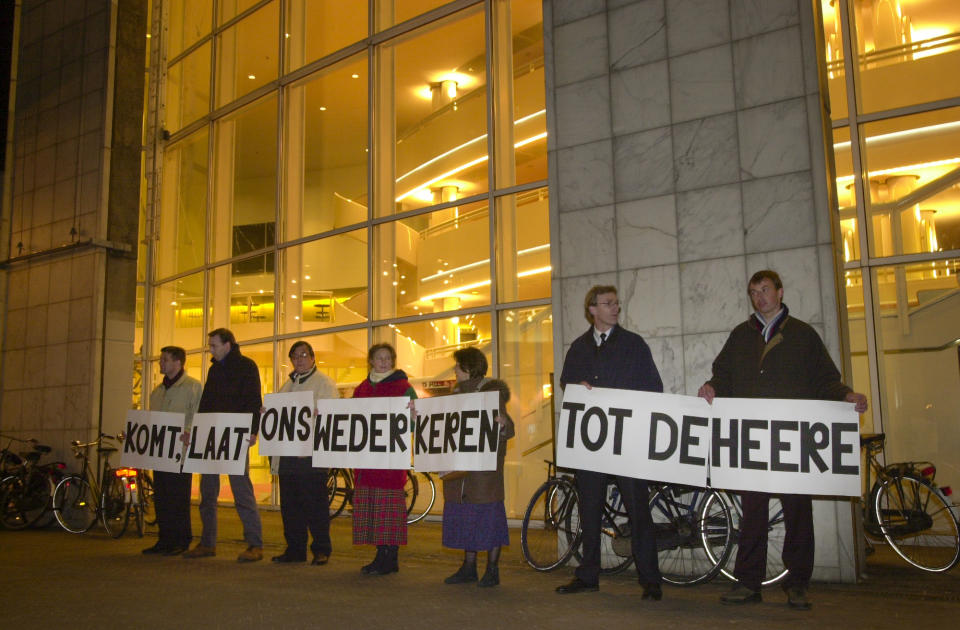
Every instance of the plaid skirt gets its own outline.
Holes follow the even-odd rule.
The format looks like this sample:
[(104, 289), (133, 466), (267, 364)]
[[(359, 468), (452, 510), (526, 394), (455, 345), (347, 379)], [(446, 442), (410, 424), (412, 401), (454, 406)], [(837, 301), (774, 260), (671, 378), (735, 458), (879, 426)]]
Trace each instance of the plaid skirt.
[(390, 489), (359, 487), (354, 490), (353, 501), (353, 545), (369, 544), (374, 545), (407, 545), (406, 505), (404, 491), (400, 489)]

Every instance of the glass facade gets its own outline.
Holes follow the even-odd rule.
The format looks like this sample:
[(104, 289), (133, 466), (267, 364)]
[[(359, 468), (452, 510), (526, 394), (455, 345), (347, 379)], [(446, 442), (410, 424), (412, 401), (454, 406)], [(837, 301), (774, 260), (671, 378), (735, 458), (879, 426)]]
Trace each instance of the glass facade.
[[(210, 0), (200, 3), (166, 0), (153, 13), (153, 53), (148, 91), (158, 95), (156, 107), (147, 109), (147, 172), (144, 239), (149, 250), (139, 307), (142, 312), (137, 371), (144, 393), (158, 382), (157, 357), (161, 346), (175, 343), (187, 349), (189, 372), (206, 376), (206, 332), (221, 325), (234, 331), (243, 351), (260, 366), (264, 394), (278, 389), (290, 371), (287, 350), (296, 339), (307, 339), (315, 349), (318, 367), (332, 377), (346, 397), (367, 374), (366, 351), (371, 343), (388, 340), (397, 348), (399, 361), (422, 397), (447, 391), (453, 380), (451, 352), (466, 345), (480, 348), (490, 358), (490, 375), (505, 379), (514, 393), (509, 409), (518, 428), (508, 453), (507, 512), (519, 519), (532, 490), (521, 481), (527, 466), (539, 481), (552, 424), (552, 328), (541, 0), (493, 0), (449, 3), (433, 0)], [(250, 469), (260, 502), (274, 502), (268, 464), (254, 450)]]
[(945, 77), (956, 76), (960, 59), (960, 5), (949, 0), (824, 0), (820, 3), (823, 31), (824, 70), (830, 99), (840, 247), (853, 386), (871, 396), (872, 406), (863, 429), (886, 432), (888, 461), (927, 460), (938, 463), (938, 483), (947, 484), (960, 482), (960, 431), (955, 420), (960, 401), (957, 384), (960, 380), (960, 285), (957, 281), (957, 261), (960, 250), (960, 84)]

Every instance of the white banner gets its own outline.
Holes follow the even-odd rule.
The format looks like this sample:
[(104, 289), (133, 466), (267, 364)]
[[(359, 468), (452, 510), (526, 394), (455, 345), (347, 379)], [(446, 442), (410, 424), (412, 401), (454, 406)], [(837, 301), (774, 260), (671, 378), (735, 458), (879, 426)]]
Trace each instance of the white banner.
[(822, 495), (860, 496), (859, 461), (859, 419), (852, 403), (804, 400), (716, 398), (711, 406), (699, 397), (567, 385), (562, 402), (556, 440), (558, 465), (638, 478), (705, 487), (708, 479), (714, 488)]
[(414, 467), (421, 471), (483, 471), (496, 470), (498, 446), (501, 426), (496, 420), (499, 413), (500, 395), (498, 391), (489, 391), (415, 400), (416, 418), (414, 424)]
[(409, 470), (411, 466), (410, 432), (411, 428), (409, 404), (411, 399), (405, 396), (341, 399), (322, 399), (317, 401), (318, 410), (313, 438), (313, 467), (397, 469)]
[(124, 467), (128, 467), (169, 472), (181, 472), (183, 445), (180, 439), (184, 427), (185, 415), (181, 413), (155, 411), (129, 410), (127, 413), (125, 435), (120, 465)]
[(268, 394), (264, 396), (263, 403), (265, 410), (260, 416), (259, 453), (266, 456), (310, 456), (313, 451), (312, 445), (314, 425), (315, 400), (311, 391)]
[(193, 418), (192, 429), (183, 469), (184, 472), (235, 475), (244, 473), (250, 441), (252, 413), (196, 413)]

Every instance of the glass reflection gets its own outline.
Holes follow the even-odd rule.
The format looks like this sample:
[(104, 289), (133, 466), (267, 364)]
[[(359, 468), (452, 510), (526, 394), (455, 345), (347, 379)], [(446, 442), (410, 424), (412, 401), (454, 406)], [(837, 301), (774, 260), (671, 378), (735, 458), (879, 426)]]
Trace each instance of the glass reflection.
[(210, 111), (210, 83), (211, 48), (209, 43), (205, 43), (169, 68), (166, 79), (165, 114), (165, 129), (172, 133), (201, 118)]
[(203, 331), (203, 273), (197, 273), (165, 283), (157, 285), (154, 289), (153, 302), (153, 333), (150, 354), (154, 356), (158, 355), (162, 346), (175, 345), (190, 351), (201, 347), (207, 342)]
[(191, 0), (191, 3), (181, 2), (170, 2), (166, 36), (167, 40), (167, 58), (171, 59), (206, 35), (210, 33), (213, 12), (212, 8), (213, 0)]
[(216, 103), (218, 107), (225, 105), (250, 92), (276, 79), (278, 71), (278, 58), (279, 6), (278, 2), (272, 2), (223, 31), (218, 35), (216, 90)]
[(281, 345), (281, 363), (277, 371), (279, 382), (283, 383), (293, 369), (288, 356), (290, 347), (298, 340), (302, 339), (308, 342), (314, 350), (317, 369), (332, 378), (337, 385), (342, 398), (352, 397), (353, 389), (367, 376), (368, 370), (366, 359), (368, 347), (366, 328), (327, 334), (301, 337), (284, 341)]
[(286, 16), (284, 37), (286, 70), (290, 71), (323, 57), (365, 38), (367, 34), (368, 22), (368, 0), (289, 0), (286, 4)]
[(506, 302), (550, 297), (551, 292), (548, 193), (546, 187), (497, 198), (497, 249), (498, 301)]
[(208, 132), (205, 128), (166, 149), (163, 159), (163, 172), (158, 231), (158, 239), (154, 251), (157, 277), (161, 278), (173, 275), (179, 272), (201, 266), (204, 262), (208, 169)]

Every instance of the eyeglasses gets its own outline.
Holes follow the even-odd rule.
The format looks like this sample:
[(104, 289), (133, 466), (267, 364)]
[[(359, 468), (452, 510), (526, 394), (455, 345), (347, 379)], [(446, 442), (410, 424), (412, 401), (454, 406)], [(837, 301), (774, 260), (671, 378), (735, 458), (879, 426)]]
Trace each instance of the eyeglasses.
[(615, 301), (603, 302), (599, 302), (595, 303), (595, 305), (599, 305), (611, 308), (616, 308), (620, 306), (620, 302), (616, 300)]
[(309, 353), (305, 352), (300, 352), (302, 353), (297, 353), (292, 356), (293, 359), (299, 359), (308, 358), (310, 357)]

